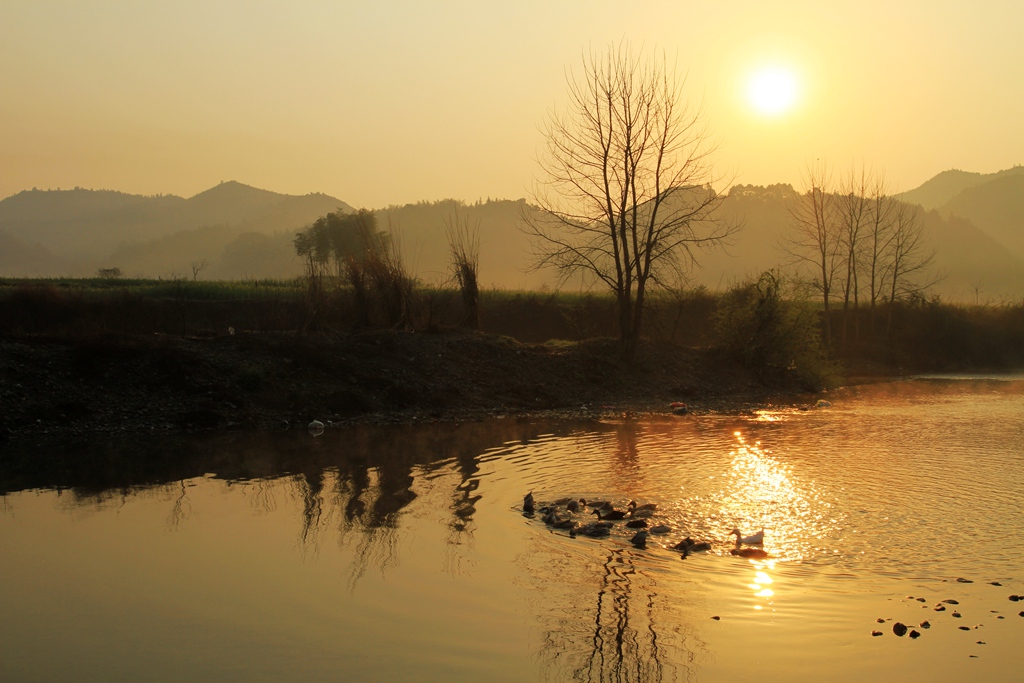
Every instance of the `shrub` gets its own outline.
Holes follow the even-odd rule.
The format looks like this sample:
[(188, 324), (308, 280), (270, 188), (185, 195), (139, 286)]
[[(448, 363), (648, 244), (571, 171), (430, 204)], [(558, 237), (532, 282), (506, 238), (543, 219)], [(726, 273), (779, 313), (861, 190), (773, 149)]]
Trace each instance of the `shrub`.
[(716, 337), (720, 348), (735, 360), (752, 369), (766, 382), (791, 384), (807, 389), (816, 390), (832, 384), (835, 378), (835, 370), (823, 347), (818, 317), (806, 304), (784, 299), (781, 294), (782, 280), (774, 271), (766, 271), (758, 280), (735, 287), (724, 295), (716, 316)]

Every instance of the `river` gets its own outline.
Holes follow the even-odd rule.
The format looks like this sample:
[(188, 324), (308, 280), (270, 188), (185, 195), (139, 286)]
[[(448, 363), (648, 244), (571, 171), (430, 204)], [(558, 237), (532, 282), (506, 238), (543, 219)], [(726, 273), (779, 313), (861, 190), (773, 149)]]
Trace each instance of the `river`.
[[(1024, 377), (928, 377), (837, 391), (823, 405), (726, 416), (687, 416), (578, 423), (507, 418), (474, 423), (265, 434), (229, 434), (8, 448), (0, 465), (0, 681), (335, 681), (718, 681), (1017, 680), (1024, 665), (1024, 601), (1010, 600), (1024, 591)], [(650, 522), (671, 528), (638, 549), (621, 521), (606, 538), (574, 537), (522, 512), (523, 495), (531, 490), (539, 504), (564, 498), (657, 505)], [(763, 528), (766, 559), (731, 556), (733, 527), (749, 534)], [(712, 550), (684, 556), (669, 548), (685, 536), (711, 542)], [(903, 638), (893, 633), (897, 621), (909, 627)]]

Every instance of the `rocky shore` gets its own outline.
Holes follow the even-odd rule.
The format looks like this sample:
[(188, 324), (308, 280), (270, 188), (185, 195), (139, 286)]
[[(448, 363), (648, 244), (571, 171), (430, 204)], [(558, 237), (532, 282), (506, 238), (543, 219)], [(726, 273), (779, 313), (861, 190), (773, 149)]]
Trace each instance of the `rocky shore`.
[(597, 417), (610, 414), (671, 413), (670, 402), (684, 402), (693, 413), (743, 411), (767, 402), (796, 403), (812, 400), (759, 382), (754, 374), (707, 349), (643, 346), (632, 366), (620, 362), (612, 339), (561, 345), (522, 344), (510, 338), (480, 333), (433, 334), (388, 332), (341, 335), (323, 334), (308, 335), (247, 333), (206, 337), (139, 336), (63, 337), (21, 337), (0, 339), (0, 440), (180, 432), (227, 429), (282, 429), (306, 426), (313, 418), (330, 425), (476, 419), (490, 415)]

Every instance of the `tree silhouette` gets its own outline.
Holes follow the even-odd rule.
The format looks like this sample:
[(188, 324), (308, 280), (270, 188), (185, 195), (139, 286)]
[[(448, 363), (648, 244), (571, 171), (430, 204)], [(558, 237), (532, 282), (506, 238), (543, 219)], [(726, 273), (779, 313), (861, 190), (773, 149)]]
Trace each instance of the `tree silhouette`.
[(542, 159), (542, 176), (532, 196), (541, 213), (523, 216), (526, 231), (533, 239), (536, 268), (552, 266), (559, 270), (563, 282), (578, 274), (591, 284), (603, 284), (615, 294), (623, 359), (632, 360), (641, 334), (645, 299), (652, 285), (679, 284), (696, 261), (696, 251), (720, 244), (733, 230), (713, 216), (721, 198), (710, 186), (714, 179), (708, 156), (713, 150), (700, 110), (690, 108), (682, 93), (683, 80), (662, 60), (635, 56), (627, 43), (611, 47), (602, 55), (584, 54), (580, 73), (567, 75), (569, 104), (564, 112), (552, 112), (546, 125), (547, 153)]

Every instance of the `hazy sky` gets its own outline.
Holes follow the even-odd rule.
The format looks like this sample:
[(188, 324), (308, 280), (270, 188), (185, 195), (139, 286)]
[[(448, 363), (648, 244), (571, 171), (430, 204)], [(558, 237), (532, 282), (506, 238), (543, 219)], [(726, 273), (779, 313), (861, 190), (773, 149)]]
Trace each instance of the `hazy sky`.
[[(627, 39), (637, 46), (662, 49), (688, 76), (686, 92), (704, 111), (720, 147), (716, 166), (739, 183), (799, 182), (807, 162), (823, 156), (841, 167), (860, 159), (881, 168), (904, 190), (945, 169), (991, 172), (1024, 163), (1024, 1), (1018, 0), (855, 0), (688, 2), (569, 0), (354, 2), (182, 1), (0, 0), (0, 198), (31, 188), (79, 187), (189, 196), (227, 179), (294, 195), (322, 191), (357, 206), (376, 207), (422, 200), (526, 197), (535, 175), (542, 142), (539, 127), (549, 110), (565, 99), (565, 70), (580, 63), (581, 50)], [(793, 108), (771, 117), (756, 111), (745, 94), (750, 73), (772, 64), (791, 73), (798, 89)]]

